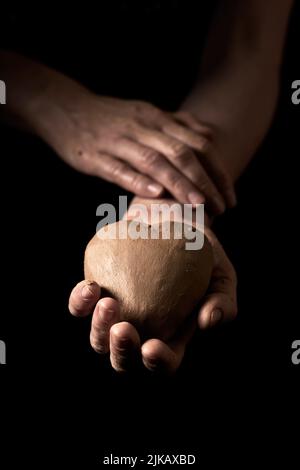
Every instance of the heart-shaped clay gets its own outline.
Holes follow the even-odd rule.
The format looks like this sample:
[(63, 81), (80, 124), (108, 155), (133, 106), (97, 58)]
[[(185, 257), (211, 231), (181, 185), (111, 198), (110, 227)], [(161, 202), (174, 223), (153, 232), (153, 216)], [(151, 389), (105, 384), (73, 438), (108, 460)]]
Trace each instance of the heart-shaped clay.
[[(213, 258), (211, 247), (205, 236), (203, 248), (196, 250), (186, 250), (186, 243), (192, 241), (186, 239), (184, 235), (179, 239), (174, 238), (174, 232), (183, 224), (176, 222), (170, 222), (170, 239), (162, 239), (162, 232), (165, 228), (163, 224), (152, 226), (132, 221), (121, 221), (102, 228), (89, 243), (86, 249), (84, 262), (85, 278), (96, 281), (102, 288), (102, 295), (111, 296), (120, 302), (122, 321), (128, 321), (135, 325), (143, 338), (158, 338), (165, 340), (171, 337), (180, 327), (207, 290), (212, 272)], [(132, 227), (134, 232), (143, 231), (144, 235), (149, 234), (147, 239), (138, 238), (132, 240)], [(117, 235), (121, 232), (129, 234), (126, 239), (122, 239)], [(116, 228), (116, 238), (111, 237)], [(152, 239), (155, 232), (156, 238)]]

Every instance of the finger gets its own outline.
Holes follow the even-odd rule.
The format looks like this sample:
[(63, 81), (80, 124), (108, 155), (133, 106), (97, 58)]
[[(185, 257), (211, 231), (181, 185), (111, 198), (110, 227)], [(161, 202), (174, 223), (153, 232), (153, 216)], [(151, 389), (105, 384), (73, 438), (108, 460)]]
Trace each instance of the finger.
[(222, 294), (217, 293), (209, 295), (205, 298), (204, 303), (201, 308), (199, 314), (199, 327), (202, 329), (213, 327), (218, 325), (232, 320), (236, 317), (237, 313), (237, 304), (235, 298), (226, 294)]
[[(229, 207), (232, 207), (236, 205), (236, 196), (233, 183), (230, 177), (222, 164), (222, 162), (214, 153), (213, 148), (211, 148), (211, 152), (207, 154), (203, 152), (203, 159), (205, 166), (209, 172), (214, 175), (215, 181), (222, 192)], [(213, 139), (213, 130), (200, 122), (192, 113), (185, 111), (180, 111), (171, 115), (178, 123), (188, 127), (207, 139), (210, 143)]]
[(213, 136), (213, 133), (210, 127), (206, 126), (196, 119), (192, 113), (185, 111), (179, 111), (171, 114), (171, 117), (175, 118), (175, 120), (184, 125), (194, 130), (194, 131), (199, 133), (210, 140)]
[(186, 347), (197, 327), (197, 322), (196, 318), (192, 318), (187, 321), (180, 334), (173, 338), (168, 344), (158, 339), (151, 339), (145, 342), (142, 346), (142, 359), (146, 368), (155, 373), (160, 373), (173, 374), (179, 367), (183, 359)]
[(162, 341), (158, 339), (151, 339), (142, 344), (142, 359), (144, 364), (146, 368), (152, 372), (159, 373), (171, 374), (175, 372), (178, 368), (182, 360), (183, 354), (173, 351), (167, 344)]
[(84, 280), (77, 284), (72, 291), (69, 300), (69, 310), (72, 315), (81, 317), (89, 315), (93, 310), (100, 296), (100, 287), (95, 281)]
[(119, 159), (103, 153), (99, 153), (98, 158), (94, 158), (93, 169), (91, 173), (99, 176), (122, 187), (127, 190), (132, 192), (142, 197), (157, 197), (162, 195), (164, 189), (162, 185), (159, 184), (151, 178), (136, 171), (129, 165)]
[(163, 132), (177, 139), (197, 151), (206, 169), (213, 179), (229, 207), (236, 205), (236, 197), (232, 181), (225, 169), (220, 158), (216, 155), (212, 144), (208, 138), (195, 132), (192, 130), (175, 122), (171, 120), (166, 120), (162, 128)]
[(162, 185), (173, 195), (175, 199), (182, 203), (186, 203), (199, 204), (204, 202), (205, 198), (194, 184), (182, 174), (159, 152), (151, 148), (125, 138), (119, 141), (120, 146), (114, 150), (118, 153), (117, 157), (126, 159), (130, 164), (141, 172), (150, 176)]
[(110, 330), (113, 325), (119, 321), (119, 304), (115, 299), (111, 298), (102, 298), (97, 304), (93, 315), (91, 329), (90, 338), (90, 342), (92, 347), (96, 352), (100, 354), (106, 354), (109, 350), (109, 342)]
[[(137, 140), (142, 144), (152, 148), (163, 155), (183, 174), (199, 189), (200, 193), (204, 195), (211, 208), (214, 213), (222, 213), (225, 209), (225, 205), (223, 197), (209, 176), (201, 163), (191, 148), (192, 139), (187, 139), (181, 138), (181, 135), (177, 138), (175, 133), (171, 136), (159, 131), (142, 128), (136, 134)], [(208, 147), (209, 143), (207, 139), (197, 136), (198, 141), (204, 140), (201, 146), (203, 153), (208, 151)], [(186, 134), (191, 133), (194, 137), (195, 134), (186, 129)], [(197, 151), (201, 147), (199, 143)], [(178, 126), (181, 130), (185, 128)]]
[(237, 280), (234, 268), (228, 258), (221, 245), (213, 234), (209, 233), (208, 237), (213, 247), (216, 263), (214, 268), (210, 285), (207, 295), (204, 300), (198, 316), (198, 322), (201, 329), (214, 326), (222, 322), (233, 320), (237, 314), (237, 296), (236, 292), (237, 284)]
[(127, 322), (121, 322), (114, 324), (110, 330), (110, 358), (112, 367), (118, 372), (124, 372), (133, 368), (137, 363), (140, 356), (140, 338), (138, 333), (134, 326)]

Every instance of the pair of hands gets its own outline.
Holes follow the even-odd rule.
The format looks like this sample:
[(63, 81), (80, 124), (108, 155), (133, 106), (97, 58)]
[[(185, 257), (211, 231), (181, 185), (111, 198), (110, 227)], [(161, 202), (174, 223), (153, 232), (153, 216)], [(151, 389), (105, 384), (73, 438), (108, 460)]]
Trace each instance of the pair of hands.
[(98, 354), (106, 354), (110, 352), (110, 359), (112, 367), (120, 373), (140, 366), (142, 362), (149, 371), (160, 371), (166, 373), (172, 373), (176, 371), (182, 361), (186, 347), (197, 327), (197, 322), (201, 329), (210, 328), (234, 318), (237, 313), (236, 286), (237, 281), (234, 269), (219, 242), (211, 230), (206, 229), (206, 234), (213, 250), (214, 260), (214, 266), (210, 285), (206, 296), (203, 301), (197, 317), (190, 317), (184, 325), (181, 331), (167, 343), (155, 338), (149, 339), (142, 345), (138, 332), (133, 325), (127, 322), (120, 322), (119, 307), (118, 303), (115, 299), (107, 297), (100, 299), (101, 293), (100, 287), (95, 282), (83, 281), (76, 285), (70, 296), (69, 303), (69, 310), (74, 316), (83, 317), (92, 314), (90, 338), (91, 345)]
[[(59, 131), (53, 120), (44, 120), (40, 134), (68, 164), (81, 172), (101, 177), (143, 197), (160, 197), (166, 189), (180, 203), (205, 203), (211, 214), (221, 214), (227, 208), (235, 205), (235, 195), (232, 183), (215, 151), (211, 129), (196, 120), (190, 113), (182, 112), (172, 114), (166, 113), (147, 103), (95, 96), (89, 93), (78, 93), (76, 102), (59, 103), (61, 107)], [(73, 290), (70, 296), (69, 307), (71, 314), (81, 317), (92, 314), (90, 341), (93, 348), (99, 354), (110, 354), (111, 366), (117, 371), (125, 371), (142, 363), (150, 370), (160, 370), (172, 373), (180, 366), (187, 345), (198, 325), (204, 329), (233, 318), (237, 312), (235, 271), (218, 241), (210, 230), (205, 229), (213, 250), (215, 263), (210, 286), (197, 317), (190, 318), (179, 334), (166, 343), (154, 338), (142, 344), (138, 332), (132, 324), (120, 321), (119, 304), (114, 298), (101, 298), (100, 287), (94, 282), (82, 281)]]
[[(216, 138), (211, 128), (198, 120), (190, 113), (182, 112), (173, 114), (164, 112), (149, 103), (108, 98), (95, 95), (76, 82), (40, 64), (13, 53), (0, 51), (1, 59), (4, 64), (5, 78), (12, 91), (8, 109), (10, 114), (8, 120), (15, 118), (17, 125), (37, 135), (50, 145), (64, 161), (81, 172), (101, 177), (118, 184), (139, 196), (151, 198), (161, 196), (166, 189), (180, 203), (206, 203), (206, 208), (213, 214), (218, 214), (236, 203), (232, 182), (224, 169), (215, 146)], [(161, 366), (171, 371), (176, 369), (181, 361), (185, 347), (196, 326), (196, 320), (185, 326), (185, 330), (168, 344), (152, 339), (141, 346), (138, 334), (131, 325), (119, 322), (119, 307), (116, 301), (108, 298), (100, 300), (100, 286), (83, 281), (73, 291), (70, 298), (70, 310), (74, 315), (86, 315), (93, 312), (91, 339), (94, 350), (105, 353), (110, 349), (113, 367), (118, 370), (126, 369), (131, 350), (135, 358), (142, 358), (148, 368), (157, 368)], [(236, 313), (235, 278), (233, 268), (216, 240), (214, 246), (216, 261), (210, 291), (200, 311), (199, 322), (202, 328), (215, 323), (221, 317), (225, 320)], [(19, 81), (20, 74), (25, 77), (22, 88)]]
[[(189, 109), (195, 109), (202, 123), (189, 113), (166, 113), (147, 103), (107, 98), (96, 96), (74, 81), (48, 68), (13, 53), (0, 53), (5, 72), (4, 77), (12, 91), (8, 106), (12, 118), (16, 116), (17, 124), (42, 138), (69, 164), (80, 171), (112, 181), (142, 197), (160, 197), (166, 189), (178, 202), (206, 203), (206, 209), (214, 215), (235, 204), (235, 196), (231, 181), (221, 163), (224, 158), (233, 178), (237, 178), (247, 165), (269, 126), (273, 115), (278, 94), (280, 46), (274, 49), (277, 57), (265, 60), (266, 47), (258, 43), (249, 58), (249, 41), (242, 35), (238, 48), (224, 36), (223, 44), (226, 50), (226, 58), (219, 54), (215, 46), (223, 27), (224, 15), (220, 15), (215, 24), (216, 31), (208, 42), (206, 57), (212, 58), (202, 68), (202, 78), (186, 102)], [(216, 261), (210, 292), (200, 312), (199, 321), (205, 311), (212, 313), (207, 306), (210, 299), (218, 298), (223, 311), (223, 319), (230, 317), (226, 311), (236, 311), (235, 290), (235, 275), (232, 267), (223, 251), (223, 261)], [(79, 315), (92, 312), (100, 295), (99, 287), (86, 285), (88, 293), (91, 288), (90, 299), (82, 289), (85, 284), (77, 286), (70, 299), (71, 310)], [(180, 361), (177, 344), (185, 345), (187, 340), (181, 338), (172, 345), (175, 356)], [(285, 28), (286, 15), (278, 10), (281, 22)], [(245, 10), (235, 18), (245, 20)], [(20, 72), (24, 80), (23, 87), (19, 86)], [(278, 28), (271, 28), (275, 35), (279, 35)], [(113, 320), (112, 335), (117, 327)], [(237, 132), (243, 123), (243, 132)], [(221, 159), (218, 148), (223, 150)], [(205, 123), (213, 123), (213, 129)], [(265, 36), (256, 35), (261, 39), (265, 40)], [(214, 252), (218, 252), (215, 241)]]

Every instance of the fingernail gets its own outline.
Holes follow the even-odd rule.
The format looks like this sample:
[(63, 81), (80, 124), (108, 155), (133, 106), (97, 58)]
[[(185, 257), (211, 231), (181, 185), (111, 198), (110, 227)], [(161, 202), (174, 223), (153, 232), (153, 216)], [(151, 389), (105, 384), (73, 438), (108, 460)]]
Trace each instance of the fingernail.
[(159, 195), (162, 191), (163, 190), (162, 186), (161, 186), (157, 184), (149, 184), (147, 187), (150, 192), (154, 195)]
[(91, 285), (86, 285), (82, 288), (81, 295), (85, 300), (91, 300), (95, 295), (95, 291), (94, 293), (93, 286)]
[(216, 309), (211, 313), (210, 320), (210, 326), (214, 326), (219, 323), (222, 319), (223, 315), (223, 313), (220, 309)]
[(190, 203), (194, 205), (199, 204), (203, 204), (205, 202), (205, 198), (197, 193), (196, 192), (192, 192), (188, 194), (188, 199), (190, 202)]

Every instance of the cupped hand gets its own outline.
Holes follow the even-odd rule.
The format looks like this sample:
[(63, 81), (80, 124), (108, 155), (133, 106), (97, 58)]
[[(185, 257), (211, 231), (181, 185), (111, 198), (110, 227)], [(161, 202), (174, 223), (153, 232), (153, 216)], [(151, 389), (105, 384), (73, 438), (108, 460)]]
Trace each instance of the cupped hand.
[(181, 364), (186, 348), (198, 325), (201, 329), (209, 328), (230, 320), (234, 319), (237, 313), (236, 287), (237, 283), (235, 271), (221, 245), (211, 230), (206, 229), (206, 234), (212, 246), (214, 257), (214, 267), (208, 292), (202, 302), (198, 315), (194, 317), (189, 317), (180, 332), (167, 343), (155, 338), (150, 339), (142, 344), (138, 332), (134, 326), (127, 322), (121, 322), (118, 302), (112, 298), (100, 298), (101, 292), (99, 285), (91, 281), (83, 281), (76, 285), (70, 296), (69, 307), (71, 314), (80, 317), (86, 316), (92, 313), (92, 320), (90, 336), (90, 344), (98, 354), (110, 354), (111, 365), (117, 372), (123, 372), (136, 367), (139, 363), (143, 362), (144, 366), (151, 371), (161, 371), (167, 373), (174, 373)]
[(232, 183), (215, 151), (211, 130), (197, 121), (191, 114), (184, 112), (173, 114), (167, 113), (148, 103), (140, 101), (133, 101), (97, 96), (89, 92), (82, 92), (77, 99), (70, 102), (65, 98), (62, 104), (49, 111), (40, 133), (65, 161), (79, 171), (106, 179), (142, 197), (159, 197), (165, 189), (180, 203), (206, 203), (206, 207), (214, 214), (222, 213), (226, 208), (235, 205), (235, 196)]

